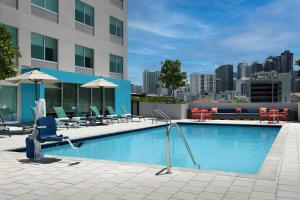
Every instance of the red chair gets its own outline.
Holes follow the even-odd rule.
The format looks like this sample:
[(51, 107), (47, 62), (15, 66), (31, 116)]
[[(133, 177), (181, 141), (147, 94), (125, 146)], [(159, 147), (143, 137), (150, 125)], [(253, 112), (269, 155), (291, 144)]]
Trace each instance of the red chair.
[(287, 118), (289, 109), (288, 108), (284, 108), (282, 112), (279, 113), (279, 118), (283, 118), (285, 121), (286, 124), (287, 122)]
[(268, 116), (267, 109), (263, 107), (260, 107), (259, 110), (260, 120), (260, 124), (261, 122), (265, 116), (266, 119), (267, 117), (268, 119)]
[(200, 120), (203, 121), (207, 119), (212, 119), (212, 115), (209, 111), (208, 109), (199, 109), (200, 113)]
[(275, 121), (275, 118), (278, 124), (279, 122), (279, 118), (280, 114), (278, 109), (273, 109), (275, 108), (268, 110), (267, 115), (268, 113), (268, 122), (269, 124), (271, 120), (274, 121)]

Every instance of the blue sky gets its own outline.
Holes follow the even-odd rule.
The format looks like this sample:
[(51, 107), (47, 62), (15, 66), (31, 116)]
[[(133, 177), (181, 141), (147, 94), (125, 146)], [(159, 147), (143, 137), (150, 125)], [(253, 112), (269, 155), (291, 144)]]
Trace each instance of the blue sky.
[(156, 0), (152, 1), (146, 0), (128, 0), (128, 78), (132, 83), (142, 85), (142, 73), (144, 69), (155, 70), (160, 70), (160, 62), (166, 59), (180, 59), (182, 62), (182, 70), (188, 73), (195, 72), (213, 72), (216, 67), (222, 64), (236, 64), (240, 62), (246, 62), (251, 63), (255, 61), (263, 62), (266, 57), (270, 55), (279, 55), (283, 50), (288, 49), (295, 53), (295, 58), (300, 58), (300, 0)]

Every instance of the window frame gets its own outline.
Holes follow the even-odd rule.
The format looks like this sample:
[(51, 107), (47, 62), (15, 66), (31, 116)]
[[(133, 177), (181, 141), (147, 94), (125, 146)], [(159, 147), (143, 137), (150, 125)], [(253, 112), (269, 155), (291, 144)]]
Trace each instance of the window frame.
[(58, 1), (60, 0), (56, 0), (57, 4), (57, 10), (55, 11), (49, 9), (45, 7), (46, 3), (46, 0), (43, 0), (44, 4), (44, 6), (43, 7), (33, 3), (32, 0), (31, 1), (31, 5), (41, 9), (52, 13), (56, 15), (58, 15), (59, 9), (59, 2)]
[[(114, 35), (112, 36), (122, 39), (124, 38), (124, 22), (121, 20), (115, 17), (111, 16), (110, 15), (109, 23), (110, 21), (109, 25), (110, 35)], [(117, 33), (117, 24), (119, 21), (122, 25), (122, 29), (121, 36), (118, 36)], [(114, 26), (116, 34), (112, 33), (111, 26), (111, 20), (114, 20)]]
[[(124, 57), (112, 54), (110, 54), (109, 65), (109, 69), (110, 73), (120, 74), (124, 74)], [(121, 69), (120, 71), (122, 72), (118, 72), (118, 59), (121, 59), (122, 63), (121, 62), (122, 66), (121, 64)], [(114, 61), (113, 63), (116, 65), (113, 67), (111, 65), (111, 60), (112, 62), (111, 58), (115, 58), (113, 59)], [(110, 69), (115, 68), (115, 71), (113, 71)]]
[[(59, 47), (58, 43), (58, 39), (46, 36), (35, 32), (31, 32), (31, 59), (42, 61), (46, 62), (53, 63), (57, 64), (58, 62), (58, 53), (59, 55), (58, 47)], [(36, 58), (32, 57), (32, 35), (35, 34), (43, 37), (43, 59)], [(46, 42), (45, 38), (50, 38), (48, 39), (56, 40), (56, 61), (46, 60)]]
[[(89, 27), (94, 28), (95, 26), (95, 11), (94, 7), (86, 3), (81, 1), (82, 0), (75, 0), (75, 20), (74, 18), (75, 22), (76, 22)], [(76, 3), (79, 2), (82, 4), (83, 4), (83, 22), (77, 20), (76, 17)], [(91, 7), (93, 12), (92, 19), (92, 25), (87, 24), (86, 21), (86, 6), (87, 6)]]
[[(95, 56), (94, 49), (86, 47), (76, 44), (75, 45), (75, 66), (77, 67), (81, 67), (81, 68), (94, 70), (94, 58)], [(80, 66), (76, 64), (76, 47), (84, 48), (83, 49), (83, 65), (85, 66)], [(85, 62), (86, 54), (86, 49), (88, 50), (92, 50), (92, 67), (86, 67), (86, 60)]]

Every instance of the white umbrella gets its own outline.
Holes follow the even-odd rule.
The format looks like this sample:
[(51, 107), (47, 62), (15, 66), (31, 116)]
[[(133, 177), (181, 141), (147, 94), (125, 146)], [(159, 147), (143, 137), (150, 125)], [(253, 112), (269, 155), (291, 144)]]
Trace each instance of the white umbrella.
[(81, 87), (86, 88), (103, 88), (103, 101), (102, 110), (104, 116), (105, 102), (105, 88), (115, 88), (119, 86), (115, 84), (102, 78), (99, 78), (99, 79), (92, 81), (81, 86)]
[(5, 81), (13, 83), (34, 83), (35, 85), (35, 92), (36, 100), (38, 99), (37, 94), (37, 84), (40, 83), (44, 84), (48, 83), (50, 84), (59, 82), (59, 80), (43, 72), (41, 72), (37, 70), (32, 70), (34, 71), (27, 72), (23, 74), (11, 78), (5, 79)]

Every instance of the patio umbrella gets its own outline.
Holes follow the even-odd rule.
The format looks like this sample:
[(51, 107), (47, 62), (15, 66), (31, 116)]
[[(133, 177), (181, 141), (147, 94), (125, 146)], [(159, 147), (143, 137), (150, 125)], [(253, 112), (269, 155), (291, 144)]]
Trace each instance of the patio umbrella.
[(32, 70), (34, 71), (27, 72), (23, 74), (11, 78), (5, 79), (5, 81), (13, 83), (34, 83), (35, 85), (35, 94), (36, 100), (38, 100), (37, 93), (37, 85), (38, 83), (43, 84), (50, 83), (48, 84), (60, 82), (59, 81), (59, 80), (43, 72), (41, 72), (37, 70)]
[(104, 116), (105, 104), (105, 88), (115, 88), (119, 86), (115, 84), (102, 78), (99, 78), (99, 79), (92, 81), (81, 86), (81, 87), (86, 88), (103, 88), (103, 103), (102, 108), (103, 114)]

